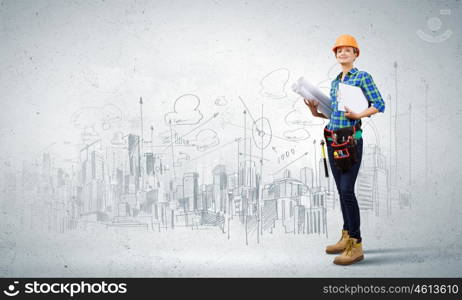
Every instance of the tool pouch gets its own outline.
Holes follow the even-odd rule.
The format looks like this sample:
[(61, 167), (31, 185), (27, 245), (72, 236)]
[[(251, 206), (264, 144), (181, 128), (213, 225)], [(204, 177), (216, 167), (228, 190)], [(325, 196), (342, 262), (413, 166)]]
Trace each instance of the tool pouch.
[(355, 138), (356, 134), (356, 129), (354, 125), (350, 127), (343, 128), (332, 131), (325, 129), (324, 133), (326, 140), (329, 136), (332, 140), (331, 146), (333, 153), (334, 164), (338, 169), (344, 173), (348, 171), (357, 161), (357, 150), (356, 146), (357, 142)]

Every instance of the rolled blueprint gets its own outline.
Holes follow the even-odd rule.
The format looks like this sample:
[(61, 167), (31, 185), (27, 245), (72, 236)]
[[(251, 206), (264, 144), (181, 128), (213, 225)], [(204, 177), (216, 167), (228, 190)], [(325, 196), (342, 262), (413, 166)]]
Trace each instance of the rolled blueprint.
[(331, 99), (324, 94), (324, 93), (302, 77), (297, 80), (297, 82), (292, 85), (292, 90), (303, 97), (307, 99), (316, 99), (319, 103), (318, 109), (322, 113), (329, 119), (332, 111), (331, 104)]

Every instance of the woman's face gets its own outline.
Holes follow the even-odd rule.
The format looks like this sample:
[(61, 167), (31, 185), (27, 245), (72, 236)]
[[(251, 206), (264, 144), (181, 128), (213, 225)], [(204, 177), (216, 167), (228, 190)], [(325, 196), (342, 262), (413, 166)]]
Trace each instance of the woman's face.
[(341, 46), (336, 49), (336, 58), (339, 64), (349, 64), (354, 62), (357, 56), (357, 53), (355, 53), (355, 49), (353, 47), (347, 46)]

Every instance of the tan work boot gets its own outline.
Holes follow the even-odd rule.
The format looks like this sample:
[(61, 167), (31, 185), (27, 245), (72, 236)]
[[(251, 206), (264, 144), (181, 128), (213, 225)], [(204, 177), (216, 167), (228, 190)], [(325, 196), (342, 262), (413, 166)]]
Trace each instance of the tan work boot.
[(349, 230), (342, 230), (342, 236), (338, 242), (336, 244), (332, 245), (328, 245), (326, 248), (326, 253), (331, 254), (336, 254), (341, 253), (346, 249), (348, 241), (350, 237), (348, 231)]
[(334, 260), (334, 264), (341, 265), (349, 265), (360, 261), (364, 259), (364, 257), (361, 243), (358, 243), (356, 238), (350, 238), (348, 241), (347, 247), (343, 253), (335, 258)]

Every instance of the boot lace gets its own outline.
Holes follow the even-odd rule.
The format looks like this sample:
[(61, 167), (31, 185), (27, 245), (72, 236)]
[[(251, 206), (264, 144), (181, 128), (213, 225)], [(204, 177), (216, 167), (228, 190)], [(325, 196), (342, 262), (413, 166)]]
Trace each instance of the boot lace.
[(350, 256), (352, 254), (352, 250), (354, 245), (354, 240), (350, 238), (347, 243), (347, 245), (345, 251), (345, 255)]

